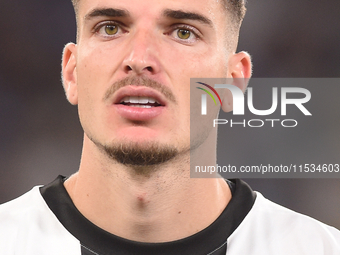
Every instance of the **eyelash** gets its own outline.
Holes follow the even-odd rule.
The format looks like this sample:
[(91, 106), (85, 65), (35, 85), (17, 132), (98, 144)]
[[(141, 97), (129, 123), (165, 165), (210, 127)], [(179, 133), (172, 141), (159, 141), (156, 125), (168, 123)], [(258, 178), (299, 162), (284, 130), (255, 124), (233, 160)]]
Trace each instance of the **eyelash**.
[[(174, 37), (174, 39), (183, 43), (187, 44), (191, 44), (196, 41), (201, 39), (201, 34), (199, 30), (191, 26), (183, 24), (176, 24), (171, 27), (169, 32), (165, 33), (167, 35), (171, 35), (177, 31), (182, 30), (186, 30), (190, 32), (196, 38), (192, 39), (183, 39)], [(104, 28), (109, 25), (112, 25), (117, 26), (118, 30), (117, 34), (113, 35), (107, 35), (104, 31), (101, 35), (108, 39), (113, 38), (120, 36), (120, 34), (126, 32), (126, 30), (122, 27), (124, 27), (121, 23), (114, 21), (105, 21), (97, 24), (93, 29), (93, 33), (99, 34), (100, 30)]]

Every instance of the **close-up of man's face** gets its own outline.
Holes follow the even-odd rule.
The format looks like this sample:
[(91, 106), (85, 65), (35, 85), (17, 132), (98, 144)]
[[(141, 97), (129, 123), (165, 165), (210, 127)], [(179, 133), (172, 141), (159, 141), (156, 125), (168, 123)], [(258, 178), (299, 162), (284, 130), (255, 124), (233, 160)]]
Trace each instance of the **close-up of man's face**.
[[(227, 77), (232, 75), (228, 71), (229, 60), (236, 50), (238, 26), (232, 21), (231, 14), (220, 1), (211, 0), (189, 1), (159, 1), (153, 0), (143, 1), (81, 0), (77, 5), (78, 44), (67, 45), (64, 55), (63, 69), (64, 85), (69, 101), (73, 104), (78, 104), (79, 116), (86, 135), (95, 144), (116, 158), (133, 148), (138, 148), (145, 151), (163, 152), (157, 156), (153, 155), (155, 162), (170, 159), (178, 153), (190, 150), (190, 77)], [(139, 161), (134, 157), (133, 162)]]
[(322, 1), (299, 0), (256, 1), (238, 0), (91, 0), (37, 1), (14, 0), (2, 1), (0, 18), (2, 39), (0, 50), (0, 169), (0, 255), (25, 254), (60, 255), (117, 254), (249, 255), (300, 254), (340, 255), (340, 225), (339, 214), (340, 170), (338, 133), (340, 129), (339, 101), (336, 96), (340, 93), (340, 53), (339, 49), (340, 33), (333, 33), (340, 29), (340, 0), (330, 0), (326, 6)]

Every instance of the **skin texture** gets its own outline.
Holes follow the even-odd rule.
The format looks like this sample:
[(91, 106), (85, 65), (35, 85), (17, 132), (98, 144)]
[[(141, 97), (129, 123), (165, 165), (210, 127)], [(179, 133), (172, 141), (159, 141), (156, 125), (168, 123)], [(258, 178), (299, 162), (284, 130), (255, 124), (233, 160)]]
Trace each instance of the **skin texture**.
[[(79, 171), (65, 182), (65, 186), (76, 206), (83, 215), (95, 224), (109, 232), (128, 239), (145, 242), (164, 242), (176, 240), (193, 234), (207, 227), (219, 216), (231, 198), (231, 193), (223, 179), (189, 179), (190, 159), (202, 164), (214, 165), (216, 160), (216, 130), (207, 129), (207, 125), (202, 125), (191, 135), (190, 130), (190, 77), (229, 77), (240, 78), (249, 77), (251, 73), (250, 56), (243, 52), (236, 54), (234, 52), (237, 42), (235, 34), (228, 33), (228, 18), (220, 4), (213, 0), (166, 0), (162, 1), (152, 0), (141, 1), (133, 0), (122, 1), (110, 0), (82, 0), (79, 5), (78, 16), (78, 43), (65, 45), (63, 57), (63, 80), (67, 98), (71, 104), (78, 105), (79, 116), (84, 132), (83, 151)], [(121, 87), (130, 91), (148, 85), (142, 84), (141, 79), (153, 81), (159, 85), (148, 89), (160, 97), (164, 106), (156, 117), (138, 119), (140, 115), (123, 115), (114, 103), (120, 93), (119, 89), (107, 97), (108, 91), (113, 90), (118, 82), (129, 77), (134, 81)], [(141, 166), (124, 165), (108, 155), (104, 148), (120, 147), (125, 146), (152, 151), (155, 147), (157, 151), (169, 148), (176, 149), (176, 155), (171, 159), (161, 164)], [(168, 9), (200, 14), (210, 20), (210, 24), (198, 20), (186, 19), (178, 19), (164, 15), (164, 11)], [(124, 10), (130, 14), (126, 17), (116, 17), (102, 16), (90, 17), (94, 9), (112, 8)], [(118, 21), (119, 27), (116, 34), (112, 36), (107, 36), (104, 23)], [(224, 110), (231, 110), (231, 94), (222, 92)], [(180, 39), (178, 29), (192, 30), (188, 39)], [(190, 151), (190, 134), (198, 145), (195, 150)], [(244, 91), (247, 85), (240, 84)], [(202, 138), (202, 133), (206, 134), (207, 139)]]

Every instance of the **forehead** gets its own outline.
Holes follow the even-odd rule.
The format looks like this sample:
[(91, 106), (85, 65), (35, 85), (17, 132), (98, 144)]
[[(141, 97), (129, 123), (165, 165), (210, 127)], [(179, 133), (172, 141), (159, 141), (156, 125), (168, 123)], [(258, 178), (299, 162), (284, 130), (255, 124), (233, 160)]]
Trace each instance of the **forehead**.
[(82, 22), (88, 13), (95, 9), (106, 8), (113, 8), (117, 9), (126, 10), (131, 16), (138, 17), (159, 18), (163, 13), (164, 15), (164, 10), (179, 10), (188, 12), (201, 14), (209, 18), (213, 23), (217, 23), (223, 20), (227, 14), (224, 10), (223, 5), (220, 0), (142, 0), (123, 0), (125, 1), (117, 0), (80, 0), (79, 2), (78, 15), (79, 21)]

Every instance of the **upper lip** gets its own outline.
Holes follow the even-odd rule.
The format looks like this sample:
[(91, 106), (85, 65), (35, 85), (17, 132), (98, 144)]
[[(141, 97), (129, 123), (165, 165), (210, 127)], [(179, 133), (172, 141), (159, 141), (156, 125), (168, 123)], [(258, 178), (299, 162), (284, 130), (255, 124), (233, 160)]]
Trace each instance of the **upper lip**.
[(137, 85), (129, 85), (119, 89), (114, 95), (113, 98), (113, 104), (120, 104), (122, 100), (126, 97), (150, 97), (155, 99), (161, 106), (165, 106), (167, 105), (167, 101), (164, 95), (156, 90), (148, 87)]

